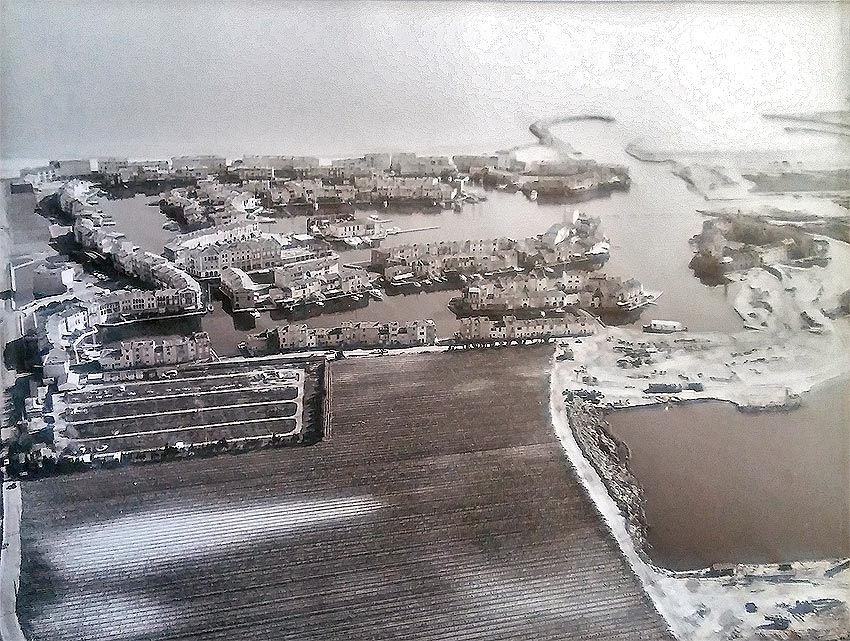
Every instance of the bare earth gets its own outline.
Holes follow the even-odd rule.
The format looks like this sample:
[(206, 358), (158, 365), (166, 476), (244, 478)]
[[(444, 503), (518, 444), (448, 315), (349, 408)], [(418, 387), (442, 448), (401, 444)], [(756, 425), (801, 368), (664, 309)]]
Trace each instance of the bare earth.
[(315, 446), (108, 470), (27, 483), (24, 487), (22, 618), (33, 640), (298, 639), (668, 639), (667, 630), (575, 476), (552, 429), (549, 411), (549, 347), (460, 353), (455, 352), (347, 360), (333, 364), (333, 438)]

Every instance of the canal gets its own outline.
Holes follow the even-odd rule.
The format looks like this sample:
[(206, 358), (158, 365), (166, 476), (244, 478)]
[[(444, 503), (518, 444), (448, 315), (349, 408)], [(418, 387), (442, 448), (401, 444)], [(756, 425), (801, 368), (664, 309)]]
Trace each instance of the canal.
[[(570, 219), (576, 209), (601, 218), (601, 231), (611, 239), (611, 258), (603, 270), (618, 277), (639, 279), (647, 289), (664, 291), (657, 305), (644, 310), (645, 317), (679, 320), (694, 330), (737, 331), (742, 324), (727, 300), (723, 287), (706, 287), (694, 278), (687, 266), (692, 254), (687, 240), (701, 230), (702, 218), (696, 210), (706, 206), (702, 197), (694, 193), (664, 165), (635, 161), (622, 151), (629, 137), (618, 123), (576, 122), (556, 127), (556, 132), (591, 159), (628, 165), (632, 176), (631, 190), (581, 202), (552, 202), (531, 201), (522, 194), (489, 189), (487, 201), (465, 205), (461, 211), (404, 209), (360, 210), (358, 216), (377, 214), (404, 230), (426, 229), (392, 236), (383, 241), (388, 245), (422, 242), (506, 236), (518, 239), (542, 233), (550, 226)], [(435, 319), (440, 336), (451, 336), (458, 326), (445, 306), (451, 295), (442, 293), (387, 297), (382, 301), (371, 301), (368, 307), (326, 315), (302, 321), (312, 326), (332, 326), (344, 320), (390, 320)], [(174, 233), (162, 228), (166, 220), (148, 195), (119, 199), (102, 199), (101, 206), (117, 223), (116, 228), (144, 249), (158, 253)], [(278, 324), (267, 312), (250, 330), (237, 321), (228, 322), (216, 313), (204, 323), (220, 353), (229, 353), (246, 333)], [(306, 231), (306, 216), (276, 218), (268, 229), (283, 233)], [(343, 261), (368, 260), (368, 250), (342, 251)], [(521, 152), (539, 157), (542, 149), (538, 147)]]
[[(715, 403), (628, 411), (610, 416), (613, 431), (631, 447), (633, 470), (646, 491), (652, 554), (659, 564), (676, 569), (696, 568), (724, 561), (776, 561), (850, 554), (848, 542), (848, 383), (824, 388), (807, 397), (805, 407), (786, 414), (742, 414), (729, 404)], [(465, 205), (461, 211), (363, 210), (361, 216), (377, 213), (402, 229), (437, 227), (387, 238), (387, 244), (504, 236), (520, 238), (544, 232), (551, 225), (570, 218), (575, 208), (601, 218), (603, 231), (611, 241), (611, 258), (604, 269), (607, 273), (640, 280), (647, 289), (664, 291), (657, 305), (644, 311), (643, 317), (677, 320), (698, 331), (736, 332), (743, 328), (722, 287), (703, 286), (687, 267), (692, 255), (688, 240), (701, 230), (702, 218), (696, 211), (711, 205), (672, 174), (666, 165), (635, 161), (622, 151), (630, 136), (620, 124), (581, 122), (556, 127), (555, 132), (592, 159), (629, 165), (632, 181), (631, 190), (579, 203), (534, 202), (521, 195), (489, 190), (487, 201)], [(440, 337), (452, 335), (458, 324), (446, 308), (451, 292), (386, 297), (359, 308), (300, 321), (312, 326), (333, 326), (344, 320), (386, 320), (435, 319)], [(158, 253), (173, 234), (161, 228), (166, 221), (147, 195), (103, 202), (103, 210), (115, 217), (117, 228), (142, 247)], [(229, 315), (218, 300), (213, 311), (202, 319), (219, 356), (237, 355), (239, 343), (248, 335), (286, 322), (266, 312), (257, 320)], [(270, 229), (286, 233), (305, 230), (306, 217), (278, 218)], [(369, 251), (348, 251), (341, 254), (346, 262), (367, 260)]]

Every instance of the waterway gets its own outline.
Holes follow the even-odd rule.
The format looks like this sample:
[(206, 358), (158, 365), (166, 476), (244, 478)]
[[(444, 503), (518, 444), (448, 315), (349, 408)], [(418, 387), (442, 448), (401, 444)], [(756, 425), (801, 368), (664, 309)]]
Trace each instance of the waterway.
[(805, 397), (804, 407), (788, 413), (742, 414), (730, 403), (712, 402), (618, 411), (607, 416), (613, 433), (629, 445), (631, 469), (645, 490), (651, 557), (662, 566), (679, 570), (701, 568), (720, 562), (776, 563), (804, 559), (840, 558), (850, 554), (850, 382), (846, 379), (826, 384)]
[[(463, 210), (362, 210), (359, 215), (379, 214), (404, 230), (437, 227), (388, 237), (384, 242), (389, 245), (405, 243), (506, 236), (518, 239), (542, 233), (553, 224), (569, 220), (576, 209), (601, 217), (602, 229), (612, 242), (611, 258), (605, 268), (608, 273), (640, 280), (646, 288), (664, 292), (657, 306), (647, 309), (645, 316), (679, 320), (696, 330), (734, 331), (741, 328), (740, 320), (731, 308), (722, 287), (711, 288), (700, 284), (686, 267), (692, 253), (687, 241), (701, 229), (702, 217), (695, 211), (705, 205), (703, 199), (686, 188), (664, 165), (636, 162), (621, 151), (629, 136), (621, 125), (593, 122), (578, 122), (560, 126), (559, 133), (590, 157), (609, 162), (628, 163), (634, 179), (630, 190), (582, 202), (550, 203), (531, 201), (522, 194), (491, 190), (486, 201), (464, 205)], [(406, 320), (420, 318), (434, 318), (441, 336), (452, 335), (457, 325), (444, 307), (450, 295), (419, 294), (373, 301), (365, 308), (305, 320), (310, 325), (329, 325), (344, 320)], [(144, 249), (158, 253), (173, 234), (161, 228), (165, 220), (156, 207), (147, 204), (152, 198), (140, 195), (130, 198), (101, 201), (102, 210), (116, 218), (117, 228)], [(305, 216), (277, 219), (269, 228), (284, 233), (305, 230)], [(214, 342), (234, 342), (223, 322), (209, 322)], [(345, 261), (367, 260), (369, 251), (343, 251)], [(257, 323), (261, 327), (271, 323), (267, 314)]]

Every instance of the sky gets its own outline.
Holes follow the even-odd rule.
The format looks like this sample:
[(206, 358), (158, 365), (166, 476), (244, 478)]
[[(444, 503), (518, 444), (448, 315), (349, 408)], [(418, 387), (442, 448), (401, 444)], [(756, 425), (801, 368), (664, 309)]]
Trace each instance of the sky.
[(586, 110), (604, 111), (630, 122), (643, 134), (701, 145), (746, 143), (758, 132), (760, 111), (847, 107), (850, 3), (740, 4), (421, 3), (189, 1), (55, 0), (1, 0), (0, 158), (14, 159), (104, 156), (165, 157), (182, 153), (287, 153), (325, 156), (384, 150), (490, 150), (527, 140), (527, 125), (537, 117)]

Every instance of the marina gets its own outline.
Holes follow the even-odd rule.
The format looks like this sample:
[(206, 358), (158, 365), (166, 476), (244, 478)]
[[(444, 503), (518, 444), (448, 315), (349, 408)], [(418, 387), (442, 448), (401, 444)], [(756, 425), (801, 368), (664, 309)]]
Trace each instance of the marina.
[(0, 550), (0, 641), (363, 640), (836, 641), (850, 637), (850, 187), (846, 59), (850, 13), (842, 3), (661, 5), (637, 3), (285, 3), (258, 7), (83, 2), (42, 4), (12, 0), (3, 9), (3, 139), (0, 262), (7, 258), (0, 323), (5, 419), (0, 427), (4, 522)]

